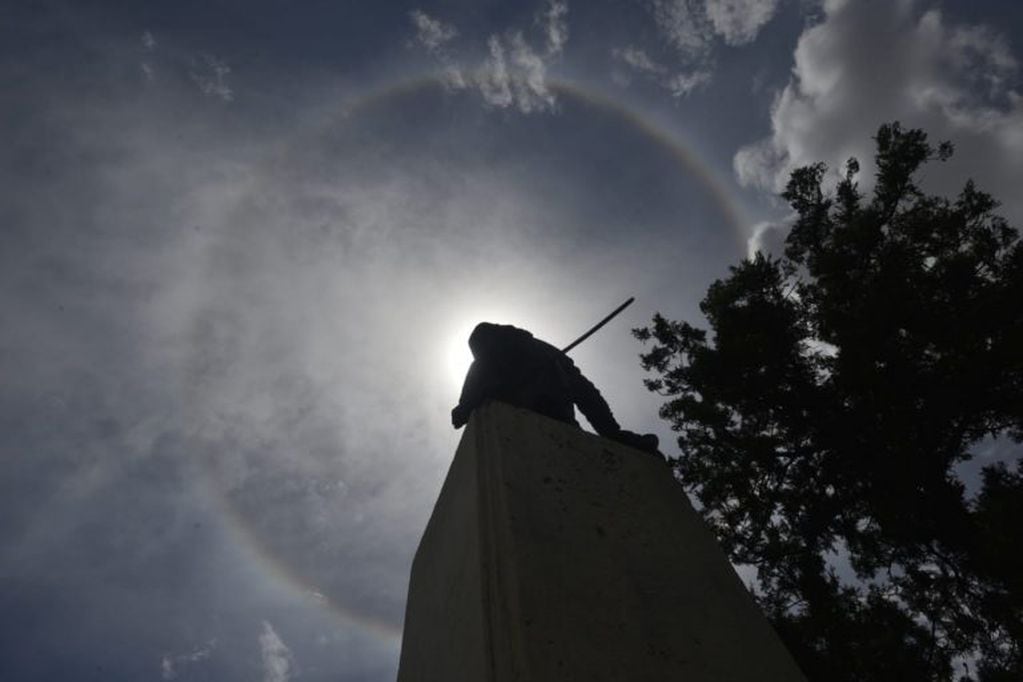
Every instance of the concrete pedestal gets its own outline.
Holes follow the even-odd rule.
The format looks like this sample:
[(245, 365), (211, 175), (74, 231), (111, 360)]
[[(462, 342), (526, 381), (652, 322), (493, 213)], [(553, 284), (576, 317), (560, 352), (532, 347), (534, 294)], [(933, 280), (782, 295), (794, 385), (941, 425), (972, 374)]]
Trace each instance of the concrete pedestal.
[(493, 403), (472, 414), (413, 562), (397, 682), (614, 681), (619, 682), (804, 680), (798, 669), (664, 464), (648, 455), (529, 412)]

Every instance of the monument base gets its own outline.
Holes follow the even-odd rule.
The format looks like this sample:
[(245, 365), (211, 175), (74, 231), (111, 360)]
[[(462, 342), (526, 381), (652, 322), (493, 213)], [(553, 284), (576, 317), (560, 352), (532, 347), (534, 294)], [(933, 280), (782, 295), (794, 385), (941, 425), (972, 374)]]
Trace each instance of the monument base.
[(619, 682), (804, 680), (802, 674), (742, 584), (706, 525), (697, 515), (665, 465), (652, 456), (526, 411), (493, 403), (475, 411), (461, 441), (413, 562), (397, 682), (614, 681)]

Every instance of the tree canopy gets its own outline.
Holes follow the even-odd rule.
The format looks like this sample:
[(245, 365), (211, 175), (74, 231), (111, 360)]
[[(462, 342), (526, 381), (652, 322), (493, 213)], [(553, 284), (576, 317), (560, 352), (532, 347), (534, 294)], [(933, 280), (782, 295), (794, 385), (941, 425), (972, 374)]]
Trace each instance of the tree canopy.
[(650, 325), (633, 333), (648, 346), (641, 357), (649, 389), (667, 397), (660, 413), (678, 433), (680, 456), (673, 463), (682, 486), (697, 500), (732, 561), (757, 567), (756, 596), (810, 680), (868, 680), (1023, 679), (1023, 474), (1019, 462), (985, 467), (978, 493), (968, 497), (956, 467), (974, 457), (979, 444), (993, 438), (1023, 442), (1023, 249), (1017, 231), (995, 213), (997, 202), (969, 181), (954, 200), (926, 194), (917, 184), (922, 166), (951, 157), (951, 144), (930, 145), (924, 131), (883, 124), (876, 136), (876, 175), (871, 192), (859, 191), (857, 160), (849, 159), (843, 177), (832, 182), (821, 163), (794, 170), (783, 195), (796, 213), (782, 256), (755, 254), (711, 285), (700, 306), (708, 328), (656, 315)]

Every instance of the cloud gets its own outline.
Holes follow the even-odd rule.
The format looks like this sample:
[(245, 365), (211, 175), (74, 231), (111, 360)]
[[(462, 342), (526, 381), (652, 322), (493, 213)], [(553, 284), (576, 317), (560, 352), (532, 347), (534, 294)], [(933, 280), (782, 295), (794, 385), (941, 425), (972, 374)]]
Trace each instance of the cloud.
[(165, 654), (161, 659), (161, 672), (163, 680), (173, 680), (178, 676), (181, 666), (197, 663), (210, 657), (216, 645), (216, 640), (210, 640), (208, 643), (188, 653), (175, 655)]
[(710, 82), (711, 78), (710, 72), (706, 70), (699, 70), (689, 73), (678, 72), (671, 75), (663, 82), (665, 88), (676, 98), (680, 98), (689, 94), (695, 89)]
[(152, 33), (148, 30), (143, 32), (141, 39), (141, 42), (144, 49), (148, 51), (152, 51), (158, 45)]
[[(547, 82), (548, 63), (561, 53), (568, 39), (568, 33), (566, 20), (567, 4), (556, 0), (549, 0), (544, 11), (537, 16), (537, 22), (542, 26), (545, 47), (542, 53), (532, 46), (521, 31), (509, 31), (503, 34), (491, 34), (486, 41), (486, 55), (476, 67), (466, 67), (456, 58), (422, 39), (422, 31), (415, 17), (419, 16), (430, 27), (436, 22), (421, 12), (413, 12), (413, 20), (421, 34), (417, 42), (425, 47), (438, 61), (441, 68), (440, 78), (445, 87), (452, 91), (477, 90), (487, 106), (499, 108), (513, 108), (524, 114), (552, 111), (557, 101)], [(452, 36), (458, 33), (454, 27), (447, 27)], [(431, 28), (430, 35), (436, 33)]]
[(706, 0), (705, 8), (706, 14), (715, 32), (729, 45), (741, 45), (753, 41), (759, 31), (776, 13), (779, 0)]
[(708, 56), (715, 44), (715, 39), (719, 38), (729, 45), (742, 45), (754, 40), (762, 27), (776, 14), (779, 0), (652, 0), (648, 6), (651, 10), (657, 27), (663, 38), (683, 56), (691, 60), (701, 60)]
[(1007, 42), (997, 30), (988, 26), (950, 24), (937, 9), (919, 11), (917, 2), (864, 3), (833, 0), (826, 3), (823, 21), (803, 31), (794, 54), (795, 65), (792, 80), (778, 93), (771, 109), (771, 135), (738, 150), (732, 161), (740, 183), (779, 192), (793, 168), (817, 161), (827, 162), (837, 176), (847, 158), (856, 155), (864, 169), (860, 181), (868, 185), (873, 174), (871, 138), (881, 123), (897, 119), (907, 126), (924, 128), (933, 140), (951, 139), (958, 149), (951, 163), (928, 168), (928, 190), (945, 193), (958, 191), (964, 180), (962, 169), (968, 167), (980, 185), (1005, 202), (1004, 210), (1010, 218), (1023, 216), (1023, 203), (1014, 186), (1023, 174), (1023, 100), (1018, 89), (1020, 67)]
[(528, 45), (520, 33), (513, 33), (510, 38), (511, 56), (514, 67), (511, 83), (518, 109), (524, 113), (553, 109), (555, 100), (546, 83), (546, 61)]
[(710, 52), (714, 34), (713, 25), (708, 18), (704, 5), (700, 0), (654, 0), (652, 4), (653, 14), (657, 28), (665, 39), (684, 56), (690, 59), (704, 58)]
[(550, 111), (554, 108), (555, 98), (547, 85), (547, 61), (529, 45), (521, 33), (515, 32), (504, 39), (493, 34), (488, 40), (489, 56), (467, 83), (477, 87), (488, 105), (503, 108), (513, 107), (522, 113)]
[(204, 95), (221, 99), (226, 102), (232, 101), (235, 93), (227, 81), (231, 68), (223, 61), (212, 55), (207, 54), (194, 61), (194, 70), (189, 74), (193, 81)]
[(548, 0), (547, 5), (538, 18), (544, 29), (546, 36), (546, 51), (548, 56), (560, 54), (568, 40), (568, 29), (567, 22), (568, 4), (562, 0)]
[[(763, 26), (776, 14), (779, 0), (645, 0), (643, 4), (652, 16), (656, 30), (672, 54), (658, 58), (651, 57), (648, 49), (630, 47), (611, 50), (613, 58), (661, 86), (676, 98), (682, 98), (711, 81), (717, 54), (722, 43), (731, 46), (742, 45), (753, 41)], [(629, 74), (617, 69), (612, 71), (612, 79), (622, 85), (629, 85)]]
[(508, 72), (503, 44), (497, 36), (491, 36), (487, 43), (491, 54), (475, 80), (486, 103), (490, 105), (503, 108), (511, 105), (514, 99), (511, 89), (511, 78)]
[(454, 26), (444, 23), (438, 19), (431, 17), (421, 10), (416, 9), (409, 13), (410, 18), (416, 29), (416, 41), (432, 53), (439, 53), (443, 47), (458, 35), (458, 31)]
[(753, 226), (752, 234), (748, 240), (748, 248), (747, 257), (752, 259), (758, 252), (768, 255), (779, 257), (784, 254), (785, 240), (793, 223), (791, 218), (779, 222), (771, 221), (763, 221)]
[[(678, 98), (686, 96), (696, 88), (710, 82), (711, 74), (709, 70), (701, 69), (688, 72), (682, 71), (673, 72), (664, 65), (653, 60), (645, 50), (630, 46), (625, 48), (616, 48), (612, 50), (612, 57), (635, 72), (659, 85), (670, 92), (673, 97)], [(612, 77), (619, 85), (626, 86), (632, 81), (627, 74), (617, 70), (612, 72)]]
[(642, 49), (630, 46), (625, 48), (615, 48), (612, 52), (613, 57), (623, 62), (637, 71), (650, 74), (661, 75), (667, 70), (664, 66), (653, 61), (647, 53)]
[(263, 632), (258, 636), (264, 673), (264, 682), (288, 682), (291, 678), (292, 657), (291, 652), (268, 621), (263, 621)]

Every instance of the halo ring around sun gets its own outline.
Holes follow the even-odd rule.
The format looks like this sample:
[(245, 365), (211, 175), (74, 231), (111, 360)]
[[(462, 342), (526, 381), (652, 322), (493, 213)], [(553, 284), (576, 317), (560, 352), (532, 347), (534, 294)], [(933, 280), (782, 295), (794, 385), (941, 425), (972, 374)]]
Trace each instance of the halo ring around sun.
[[(250, 557), (261, 566), (265, 575), (276, 583), (285, 585), (297, 595), (315, 605), (327, 608), (341, 623), (371, 634), (385, 641), (396, 641), (401, 635), (400, 625), (358, 610), (338, 600), (326, 597), (314, 586), (309, 585), (262, 541), (211, 471), (205, 486), (221, 516), (230, 538)], [(658, 125), (654, 119), (599, 91), (563, 80), (554, 79), (547, 84), (557, 96), (580, 101), (587, 105), (612, 114), (632, 129), (640, 132), (670, 154), (686, 174), (695, 178), (730, 226), (740, 248), (744, 246), (748, 224), (740, 205), (731, 198), (725, 184), (704, 161), (672, 133)], [(308, 139), (314, 139), (341, 119), (353, 117), (372, 108), (385, 105), (400, 97), (412, 95), (425, 89), (443, 87), (438, 74), (428, 74), (374, 88), (355, 99), (310, 130), (302, 131), (269, 151), (264, 162), (269, 166), (282, 154)], [(461, 344), (457, 350), (453, 345), (446, 350), (448, 371), (453, 372), (469, 358)], [(467, 333), (468, 328), (457, 330), (459, 336)]]

